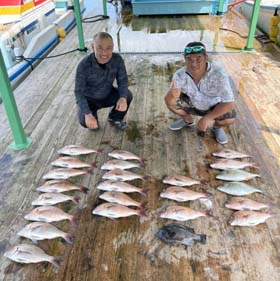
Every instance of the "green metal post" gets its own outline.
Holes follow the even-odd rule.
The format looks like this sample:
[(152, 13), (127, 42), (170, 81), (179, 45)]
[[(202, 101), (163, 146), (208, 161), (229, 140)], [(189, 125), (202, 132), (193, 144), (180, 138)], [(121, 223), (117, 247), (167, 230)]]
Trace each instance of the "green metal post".
[(217, 15), (223, 15), (224, 14), (223, 10), (224, 0), (219, 0), (218, 11), (217, 10)]
[(73, 0), (74, 11), (75, 15), (76, 22), (78, 34), (79, 45), (79, 49), (82, 51), (86, 51), (84, 40), (83, 31), (82, 21), (81, 18), (80, 5), (79, 0)]
[(260, 6), (260, 0), (255, 0), (253, 9), (252, 14), (251, 21), (248, 38), (247, 40), (247, 44), (244, 49), (244, 51), (254, 51), (253, 47), (253, 43), (255, 35), (256, 28), (259, 14)]
[(103, 15), (106, 16), (107, 16), (107, 1), (105, 0), (103, 0)]
[(21, 121), (17, 108), (17, 107), (12, 90), (8, 75), (6, 69), (4, 61), (1, 50), (0, 51), (0, 90), (3, 103), (14, 138), (14, 142), (10, 146), (12, 149), (17, 150), (28, 148), (32, 142), (31, 139), (26, 137)]

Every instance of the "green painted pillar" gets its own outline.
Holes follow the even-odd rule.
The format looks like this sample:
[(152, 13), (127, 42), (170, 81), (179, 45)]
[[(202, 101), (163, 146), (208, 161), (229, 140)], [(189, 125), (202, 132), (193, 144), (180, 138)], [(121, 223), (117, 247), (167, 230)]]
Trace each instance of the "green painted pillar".
[(17, 107), (12, 90), (8, 75), (6, 69), (4, 61), (1, 50), (0, 51), (0, 90), (1, 96), (3, 103), (12, 132), (13, 133), (14, 141), (10, 146), (11, 149), (18, 150), (28, 148), (32, 142), (31, 139), (26, 137), (21, 121), (17, 108)]
[(224, 0), (219, 0), (218, 11), (217, 10), (217, 15), (223, 15), (224, 14), (223, 10)]
[(107, 1), (105, 0), (103, 0), (103, 15), (106, 16), (107, 16)]
[(81, 17), (80, 6), (79, 0), (73, 0), (74, 11), (75, 15), (76, 22), (78, 34), (79, 46), (80, 51), (84, 51), (83, 52), (87, 51), (87, 48), (85, 48), (84, 38), (83, 33), (83, 29)]
[(250, 27), (247, 42), (247, 44), (244, 49), (245, 53), (247, 50), (247, 52), (254, 51), (253, 47), (253, 43), (255, 35), (256, 28), (259, 14), (260, 6), (260, 0), (255, 0), (253, 9), (252, 14)]

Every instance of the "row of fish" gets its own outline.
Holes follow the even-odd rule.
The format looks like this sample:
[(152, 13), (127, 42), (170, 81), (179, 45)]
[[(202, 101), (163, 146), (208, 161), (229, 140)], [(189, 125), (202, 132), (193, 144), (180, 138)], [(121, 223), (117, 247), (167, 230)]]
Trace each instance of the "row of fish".
[(213, 156), (224, 158), (217, 160), (210, 164), (210, 167), (216, 169), (223, 170), (223, 172), (217, 175), (215, 178), (229, 182), (217, 187), (218, 190), (230, 195), (237, 196), (230, 199), (225, 203), (225, 207), (238, 211), (233, 213), (229, 221), (230, 225), (235, 226), (253, 226), (264, 222), (274, 214), (271, 212), (258, 212), (262, 209), (271, 207), (271, 205), (262, 203), (247, 198), (239, 197), (244, 196), (254, 193), (264, 193), (263, 191), (248, 184), (241, 182), (242, 181), (249, 180), (260, 176), (259, 174), (251, 173), (240, 169), (251, 168), (259, 169), (256, 163), (234, 160), (238, 158), (250, 158), (249, 155), (228, 149), (227, 149), (216, 152), (213, 152)]
[[(137, 202), (125, 193), (138, 193), (144, 196), (147, 196), (147, 190), (143, 188), (140, 188), (126, 182), (138, 179), (145, 181), (148, 177), (134, 173), (130, 171), (127, 171), (128, 169), (144, 167), (144, 160), (130, 152), (121, 150), (115, 150), (107, 154), (111, 157), (116, 159), (112, 160), (109, 160), (101, 166), (101, 170), (106, 170), (102, 177), (104, 181), (99, 183), (96, 188), (105, 192), (98, 197), (108, 202), (107, 203), (103, 203), (96, 207), (92, 212), (95, 215), (104, 216), (112, 219), (131, 216), (133, 215), (142, 216), (146, 216), (144, 207), (145, 203)], [(131, 162), (126, 160), (136, 160), (136, 162)], [(129, 208), (130, 206), (138, 208), (137, 209)]]
[[(74, 237), (73, 235), (62, 231), (50, 223), (68, 219), (75, 226), (77, 222), (77, 218), (52, 205), (55, 205), (67, 201), (71, 201), (77, 204), (80, 200), (80, 196), (71, 196), (62, 193), (75, 190), (77, 190), (87, 194), (88, 188), (76, 185), (66, 180), (67, 179), (89, 173), (89, 171), (79, 169), (95, 167), (95, 162), (91, 165), (71, 156), (92, 153), (98, 153), (98, 150), (90, 149), (80, 146), (73, 145), (71, 146), (67, 146), (58, 151), (61, 154), (68, 155), (58, 158), (50, 164), (59, 168), (51, 170), (43, 176), (43, 179), (48, 180), (43, 185), (39, 186), (36, 190), (43, 193), (36, 199), (30, 203), (34, 206), (40, 206), (27, 213), (24, 218), (33, 222), (27, 225), (17, 233), (20, 236), (30, 239), (35, 243), (40, 240), (62, 238), (68, 243), (72, 243)], [(21, 263), (36, 263), (45, 261), (52, 263), (55, 267), (59, 267), (61, 259), (47, 254), (37, 246), (30, 244), (20, 244), (13, 247), (3, 255), (14, 261)]]

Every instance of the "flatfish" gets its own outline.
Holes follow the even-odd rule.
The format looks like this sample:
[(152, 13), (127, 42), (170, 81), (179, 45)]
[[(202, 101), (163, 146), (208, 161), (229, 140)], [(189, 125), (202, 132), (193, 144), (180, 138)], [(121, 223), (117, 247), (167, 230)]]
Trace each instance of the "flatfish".
[(202, 244), (206, 244), (206, 235), (204, 234), (195, 234), (195, 233), (194, 229), (180, 224), (169, 224), (164, 226), (154, 235), (161, 240), (166, 243), (173, 244), (181, 244), (187, 246), (192, 246), (197, 242), (201, 243)]
[(4, 256), (16, 262), (20, 263), (24, 263), (26, 264), (31, 263), (48, 262), (52, 264), (56, 267), (58, 268), (60, 265), (60, 259), (56, 257), (51, 256), (45, 253), (43, 250), (36, 246), (28, 244), (18, 244), (20, 245), (13, 246), (11, 249), (4, 253)]

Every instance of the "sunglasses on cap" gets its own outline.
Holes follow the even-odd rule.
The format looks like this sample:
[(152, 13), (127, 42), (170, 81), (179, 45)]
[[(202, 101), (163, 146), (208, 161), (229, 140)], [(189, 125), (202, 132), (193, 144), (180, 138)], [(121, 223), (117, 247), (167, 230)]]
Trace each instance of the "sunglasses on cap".
[(205, 48), (202, 46), (194, 46), (192, 47), (186, 47), (184, 51), (184, 54), (188, 55), (187, 54), (195, 53), (199, 53), (203, 51), (205, 52)]

